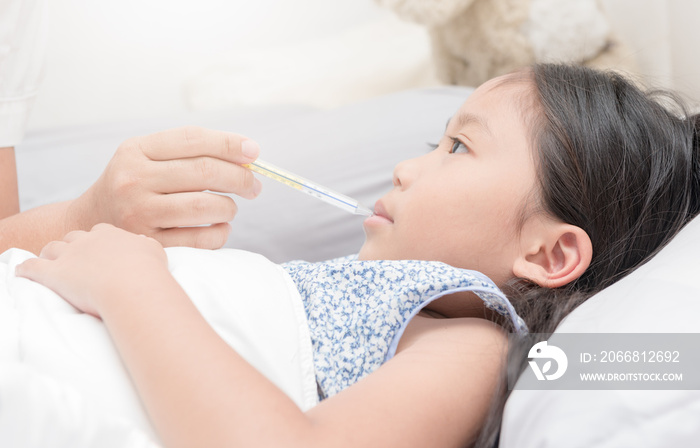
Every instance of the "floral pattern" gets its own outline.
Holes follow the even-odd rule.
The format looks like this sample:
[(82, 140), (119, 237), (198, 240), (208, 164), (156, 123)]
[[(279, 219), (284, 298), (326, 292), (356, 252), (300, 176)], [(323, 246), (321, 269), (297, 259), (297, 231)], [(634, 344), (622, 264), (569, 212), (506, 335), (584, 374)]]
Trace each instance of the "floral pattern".
[(330, 397), (369, 374), (394, 355), (398, 341), (410, 319), (429, 303), (446, 294), (461, 291), (472, 291), (484, 301), (486, 306), (511, 319), (518, 333), (527, 333), (527, 328), (508, 300), (492, 281), (479, 272), (460, 269), (438, 262), (420, 261), (357, 261), (355, 255), (319, 263), (296, 261), (282, 265), (294, 281), (304, 303), (309, 325), (314, 353), (314, 363), (320, 399)]

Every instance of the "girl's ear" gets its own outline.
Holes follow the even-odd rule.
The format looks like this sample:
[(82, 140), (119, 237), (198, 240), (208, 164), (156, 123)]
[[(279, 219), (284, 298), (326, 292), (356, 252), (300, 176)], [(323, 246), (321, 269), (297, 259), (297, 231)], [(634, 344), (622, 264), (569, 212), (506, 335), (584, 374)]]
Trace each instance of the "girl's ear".
[(567, 224), (550, 221), (544, 222), (540, 221), (535, 228), (528, 229), (529, 234), (523, 234), (521, 252), (514, 262), (513, 273), (516, 277), (525, 278), (543, 287), (552, 288), (563, 286), (575, 280), (583, 274), (590, 264), (592, 255), (592, 247), (590, 239), (586, 232), (579, 227)]

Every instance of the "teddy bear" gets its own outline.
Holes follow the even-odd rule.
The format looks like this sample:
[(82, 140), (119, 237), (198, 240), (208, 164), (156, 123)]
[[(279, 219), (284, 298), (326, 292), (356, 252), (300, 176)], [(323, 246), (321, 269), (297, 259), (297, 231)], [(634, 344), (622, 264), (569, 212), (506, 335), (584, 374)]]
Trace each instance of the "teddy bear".
[(593, 67), (632, 72), (636, 71), (632, 54), (614, 34), (598, 0), (374, 0), (380, 5), (394, 11), (400, 18), (424, 25), (430, 37), (436, 74), (440, 81), (449, 84), (476, 86), (489, 79), (538, 62), (571, 62)]

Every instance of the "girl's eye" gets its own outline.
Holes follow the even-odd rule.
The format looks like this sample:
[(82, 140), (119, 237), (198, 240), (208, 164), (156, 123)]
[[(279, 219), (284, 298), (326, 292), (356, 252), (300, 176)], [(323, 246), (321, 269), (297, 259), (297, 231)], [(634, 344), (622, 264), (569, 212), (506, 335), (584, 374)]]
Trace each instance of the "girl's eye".
[(466, 146), (465, 144), (458, 140), (453, 138), (452, 140), (453, 142), (450, 153), (464, 153), (469, 152), (469, 150)]

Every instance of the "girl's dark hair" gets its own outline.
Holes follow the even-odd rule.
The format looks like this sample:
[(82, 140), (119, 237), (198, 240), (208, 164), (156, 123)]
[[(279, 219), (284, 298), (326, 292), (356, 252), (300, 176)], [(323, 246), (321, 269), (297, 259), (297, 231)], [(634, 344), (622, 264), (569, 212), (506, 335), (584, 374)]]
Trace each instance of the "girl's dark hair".
[[(591, 296), (628, 274), (653, 256), (686, 224), (700, 211), (700, 115), (689, 116), (681, 101), (668, 92), (654, 91), (645, 92), (618, 73), (599, 71), (579, 66), (540, 63), (522, 73), (534, 84), (534, 111), (523, 111), (531, 125), (532, 139), (540, 185), (536, 209), (586, 231), (592, 243), (593, 253), (590, 266), (580, 278), (561, 288), (545, 289), (520, 278), (502, 288), (532, 332), (550, 334), (567, 314)], [(524, 339), (519, 343), (511, 343), (500, 388), (477, 442), (476, 447), (497, 447), (504, 404), (508, 394), (506, 383), (507, 374), (516, 376), (524, 370), (532, 341)]]

